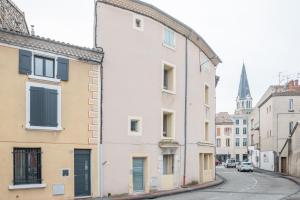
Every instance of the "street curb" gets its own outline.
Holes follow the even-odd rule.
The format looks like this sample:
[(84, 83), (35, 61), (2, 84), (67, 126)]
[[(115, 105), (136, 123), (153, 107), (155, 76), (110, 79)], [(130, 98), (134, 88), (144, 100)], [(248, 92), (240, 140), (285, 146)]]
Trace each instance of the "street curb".
[(269, 171), (261, 169), (254, 169), (255, 172), (260, 173), (266, 174), (278, 177), (284, 178), (289, 180), (295, 183), (299, 186), (300, 186), (300, 178), (295, 177), (286, 175), (278, 172)]
[(153, 199), (157, 198), (162, 197), (179, 194), (196, 191), (199, 190), (208, 188), (216, 186), (223, 184), (226, 180), (226, 179), (218, 174), (217, 175), (217, 180), (211, 182), (190, 187), (186, 188), (182, 188), (174, 190), (169, 191), (159, 192), (151, 194), (140, 195), (136, 196), (121, 197), (109, 198), (112, 200), (134, 200), (149, 199)]

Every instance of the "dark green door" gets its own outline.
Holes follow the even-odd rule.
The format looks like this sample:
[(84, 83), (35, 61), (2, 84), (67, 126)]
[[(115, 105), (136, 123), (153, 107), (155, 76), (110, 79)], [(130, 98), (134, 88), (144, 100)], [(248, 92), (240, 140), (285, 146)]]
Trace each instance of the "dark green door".
[(142, 158), (133, 158), (133, 191), (136, 192), (144, 192), (144, 159)]
[(90, 178), (91, 180), (90, 173), (90, 150), (75, 149), (74, 154), (74, 178), (75, 184), (74, 189), (75, 187), (75, 195), (76, 197), (81, 196), (90, 196), (91, 194), (91, 183)]

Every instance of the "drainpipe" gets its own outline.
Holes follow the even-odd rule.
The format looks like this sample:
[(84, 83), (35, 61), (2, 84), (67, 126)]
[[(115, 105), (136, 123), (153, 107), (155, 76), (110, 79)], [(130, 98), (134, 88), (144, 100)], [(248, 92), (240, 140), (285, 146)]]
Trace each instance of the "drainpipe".
[[(103, 56), (100, 64), (100, 68), (98, 76), (99, 81), (98, 84), (100, 86), (99, 91), (100, 98), (98, 98), (99, 111), (98, 114), (98, 119), (100, 119), (99, 136), (99, 150), (98, 148), (99, 153), (99, 157), (98, 162), (99, 166), (98, 173), (99, 177), (98, 178), (99, 182), (99, 186), (100, 198), (103, 199), (104, 195), (104, 167), (105, 163), (104, 158), (103, 137), (103, 76), (104, 78), (103, 71), (104, 71), (103, 66), (103, 62), (104, 54)], [(97, 29), (98, 21), (97, 10), (98, 0), (94, 0), (94, 47), (97, 48)]]
[(259, 158), (258, 167), (261, 168), (261, 129), (260, 114), (260, 107), (258, 107), (259, 115)]
[(185, 41), (185, 98), (184, 115), (184, 164), (183, 181), (183, 186), (187, 185), (186, 184), (186, 166), (187, 148), (187, 96), (188, 80), (187, 82), (188, 74), (188, 39), (186, 36)]

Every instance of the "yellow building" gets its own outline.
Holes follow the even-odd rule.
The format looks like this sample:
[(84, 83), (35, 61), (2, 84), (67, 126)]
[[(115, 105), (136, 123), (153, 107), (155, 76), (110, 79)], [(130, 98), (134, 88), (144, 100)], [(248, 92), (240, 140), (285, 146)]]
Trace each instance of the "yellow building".
[[(72, 199), (77, 196), (99, 196), (98, 152), (99, 118), (98, 109), (99, 67), (102, 61), (103, 54), (102, 49), (94, 50), (70, 45), (30, 35), (25, 24), (23, 29), (16, 30), (13, 25), (9, 22), (1, 24), (8, 30), (0, 29), (0, 97), (1, 101), (0, 110), (0, 159), (0, 199), (7, 200), (19, 199), (21, 200)], [(21, 15), (11, 2), (6, 0), (4, 6), (12, 6), (7, 9), (15, 10), (16, 19), (22, 19)]]

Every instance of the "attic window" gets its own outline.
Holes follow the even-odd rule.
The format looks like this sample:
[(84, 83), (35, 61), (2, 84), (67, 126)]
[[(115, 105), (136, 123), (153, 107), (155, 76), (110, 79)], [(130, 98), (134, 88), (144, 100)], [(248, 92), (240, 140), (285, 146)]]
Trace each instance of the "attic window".
[(144, 27), (144, 22), (142, 16), (136, 15), (134, 15), (133, 18), (133, 27), (134, 29), (139, 31), (143, 31)]

